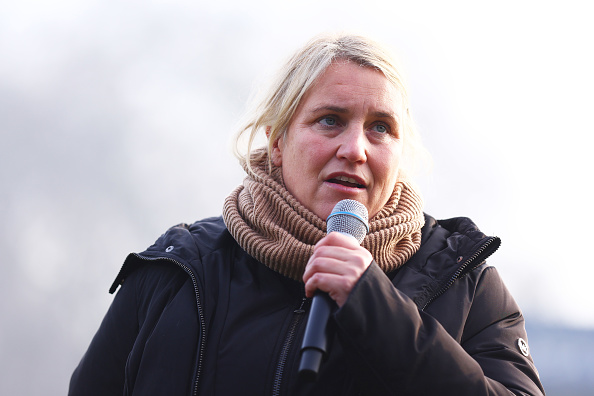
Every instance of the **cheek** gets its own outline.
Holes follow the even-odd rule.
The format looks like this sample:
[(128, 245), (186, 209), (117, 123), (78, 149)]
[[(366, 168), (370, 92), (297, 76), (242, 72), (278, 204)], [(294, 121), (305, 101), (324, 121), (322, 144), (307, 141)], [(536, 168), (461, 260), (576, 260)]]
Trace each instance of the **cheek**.
[(298, 130), (290, 139), (286, 140), (286, 144), (284, 145), (283, 162), (290, 161), (298, 173), (313, 169), (319, 167), (320, 162), (322, 162), (326, 152), (329, 151), (328, 143), (317, 135), (306, 130)]
[(388, 150), (378, 157), (375, 165), (376, 173), (375, 171), (376, 177), (380, 178), (382, 184), (386, 184), (388, 188), (393, 188), (397, 181), (400, 169), (400, 150)]

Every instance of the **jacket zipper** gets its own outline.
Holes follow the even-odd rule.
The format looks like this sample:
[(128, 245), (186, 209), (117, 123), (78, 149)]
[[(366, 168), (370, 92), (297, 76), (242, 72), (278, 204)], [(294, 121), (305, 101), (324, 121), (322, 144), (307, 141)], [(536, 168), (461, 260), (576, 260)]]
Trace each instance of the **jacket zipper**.
[(200, 295), (196, 277), (190, 268), (177, 260), (166, 257), (152, 258), (142, 256), (135, 253), (133, 255), (142, 260), (147, 261), (165, 260), (173, 263), (185, 271), (191, 278), (195, 293), (197, 307), (199, 316), (200, 328), (199, 352), (198, 359), (198, 363), (196, 371), (196, 376), (194, 386), (193, 395), (196, 396), (198, 395), (199, 380), (203, 362), (204, 354), (204, 350), (206, 342), (206, 326), (204, 322), (204, 316), (202, 306), (200, 300)]
[(481, 247), (462, 264), (450, 278), (447, 283), (432, 296), (427, 301), (421, 309), (423, 311), (436, 299), (448, 290), (467, 268), (480, 257), (479, 265), (481, 263), (496, 251), (499, 247), (500, 243), (500, 239), (496, 237), (490, 237)]
[(303, 317), (305, 312), (304, 308), (307, 298), (303, 298), (298, 309), (293, 310), (294, 315), (288, 331), (287, 336), (283, 345), (277, 366), (273, 386), (272, 395), (276, 396), (280, 395), (280, 391), (284, 369), (287, 361), (289, 351), (295, 338), (297, 328)]

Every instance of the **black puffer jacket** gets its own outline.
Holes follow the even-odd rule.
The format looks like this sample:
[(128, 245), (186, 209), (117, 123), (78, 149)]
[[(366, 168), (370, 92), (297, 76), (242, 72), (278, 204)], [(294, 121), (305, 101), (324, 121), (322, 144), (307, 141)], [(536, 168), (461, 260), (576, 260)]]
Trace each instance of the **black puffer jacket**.
[(498, 248), (500, 239), (485, 237), (468, 218), (458, 218), (438, 222), (427, 216), (420, 250), (400, 270), (386, 276), (374, 262), (358, 282), (344, 306), (333, 315), (334, 335), (328, 360), (324, 362), (317, 383), (304, 383), (297, 377), (299, 351), (310, 303), (304, 296), (303, 284), (279, 275), (247, 255), (228, 233), (220, 217), (172, 228), (145, 252), (128, 256), (111, 290), (122, 285), (91, 344), (71, 378), (70, 395), (391, 395), (443, 395), (544, 394), (527, 348), (523, 316), (494, 268), (483, 261)]

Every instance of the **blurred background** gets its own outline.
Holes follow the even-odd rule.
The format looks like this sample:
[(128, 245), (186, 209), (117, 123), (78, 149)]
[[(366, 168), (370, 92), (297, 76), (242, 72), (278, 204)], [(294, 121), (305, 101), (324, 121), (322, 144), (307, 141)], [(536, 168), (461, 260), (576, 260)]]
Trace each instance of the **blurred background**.
[(113, 298), (107, 291), (128, 252), (143, 250), (171, 225), (220, 214), (224, 198), (244, 177), (231, 152), (231, 139), (249, 98), (296, 49), (314, 35), (326, 31), (346, 30), (367, 34), (390, 45), (398, 53), (408, 79), (414, 115), (434, 163), (432, 172), (419, 178), (428, 213), (438, 218), (469, 215), (485, 233), (500, 236), (504, 244), (489, 263), (496, 265), (526, 315), (531, 351), (549, 395), (585, 395), (594, 393), (594, 299), (591, 294), (594, 263), (586, 234), (594, 219), (590, 209), (594, 194), (591, 188), (594, 90), (591, 12), (586, 1), (501, 1), (493, 3), (470, 1), (271, 1), (257, 0), (246, 2), (73, 0), (0, 2), (0, 324), (0, 395), (65, 395), (71, 375)]

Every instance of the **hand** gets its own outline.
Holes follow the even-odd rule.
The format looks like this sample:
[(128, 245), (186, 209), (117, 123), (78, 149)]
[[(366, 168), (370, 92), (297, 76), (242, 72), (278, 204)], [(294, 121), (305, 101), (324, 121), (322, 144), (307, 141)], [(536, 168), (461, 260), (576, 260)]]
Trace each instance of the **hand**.
[(371, 263), (373, 259), (370, 252), (360, 246), (354, 238), (337, 232), (331, 232), (315, 245), (313, 254), (308, 261), (303, 277), (307, 297), (312, 297), (317, 289), (326, 292), (342, 308), (354, 286)]

